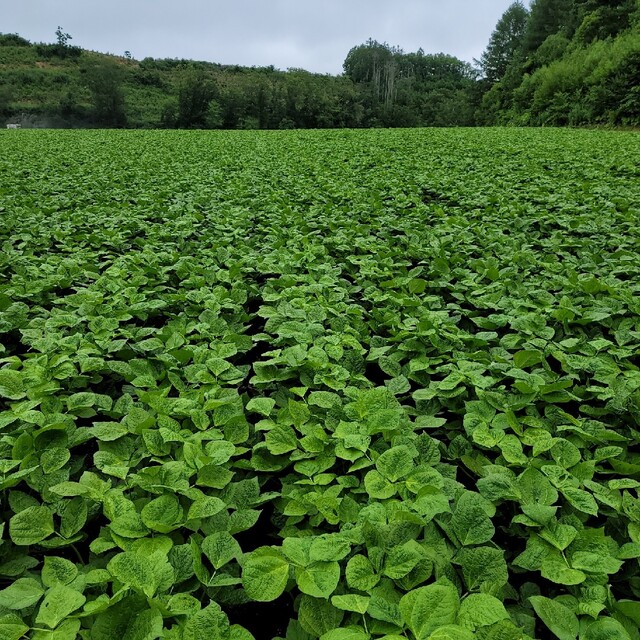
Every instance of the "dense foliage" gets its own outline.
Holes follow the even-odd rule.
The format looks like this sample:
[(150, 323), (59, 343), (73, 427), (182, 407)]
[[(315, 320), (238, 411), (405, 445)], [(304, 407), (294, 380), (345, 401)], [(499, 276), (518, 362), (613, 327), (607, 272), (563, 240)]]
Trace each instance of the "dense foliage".
[(0, 132), (2, 183), (0, 194), (0, 510), (0, 636), (5, 640), (76, 640), (240, 640), (282, 638), (289, 640), (415, 640), (640, 639), (640, 431), (640, 264), (637, 251), (640, 149), (632, 133), (486, 130), (320, 132)]
[(521, 1), (514, 2), (501, 17), (476, 67), (444, 53), (409, 52), (371, 39), (347, 52), (342, 76), (312, 74), (300, 69), (248, 68), (182, 60), (134, 60), (131, 55), (107, 56), (69, 46), (71, 36), (58, 27), (56, 44), (32, 44), (15, 34), (0, 34), (0, 118), (21, 121), (23, 125), (81, 127), (273, 129), (450, 126), (510, 124), (523, 125), (640, 125), (640, 6), (637, 0), (535, 0), (528, 9)]
[[(521, 2), (515, 2), (506, 12), (493, 33), (490, 44), (481, 62), (489, 86), (478, 113), (480, 122), (492, 124), (559, 125), (609, 124), (620, 125), (640, 125), (640, 3), (636, 0), (533, 0), (526, 23), (521, 22), (522, 13), (526, 10)], [(502, 65), (496, 74), (496, 57)]]

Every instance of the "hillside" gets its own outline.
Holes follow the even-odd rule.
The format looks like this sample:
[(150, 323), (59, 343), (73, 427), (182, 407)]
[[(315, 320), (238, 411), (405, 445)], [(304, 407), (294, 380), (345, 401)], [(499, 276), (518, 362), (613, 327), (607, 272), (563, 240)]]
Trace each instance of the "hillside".
[(57, 44), (33, 44), (16, 34), (0, 34), (0, 122), (21, 122), (24, 126), (83, 127), (271, 129), (503, 125), (563, 126), (589, 125), (640, 126), (640, 0), (534, 0), (528, 8), (521, 2), (513, 3), (499, 21), (480, 60), (473, 65), (443, 53), (408, 52), (371, 39), (347, 52), (342, 76), (313, 74), (300, 69), (279, 70), (272, 67), (243, 67), (175, 59), (135, 59), (88, 51), (69, 45), (70, 36), (59, 29)]
[(481, 60), (488, 87), (479, 110), (479, 120), (486, 124), (509, 124), (543, 126), (605, 124), (637, 126), (640, 122), (640, 0), (534, 0), (528, 10), (521, 2), (514, 2), (501, 19)]

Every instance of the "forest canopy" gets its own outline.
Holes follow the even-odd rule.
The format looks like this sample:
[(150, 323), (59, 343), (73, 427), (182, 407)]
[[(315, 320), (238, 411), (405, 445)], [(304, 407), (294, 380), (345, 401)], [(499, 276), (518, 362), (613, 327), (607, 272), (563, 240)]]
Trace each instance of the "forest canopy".
[(517, 0), (500, 17), (481, 58), (470, 63), (444, 53), (405, 52), (402, 48), (372, 39), (353, 47), (346, 55), (341, 76), (321, 75), (299, 69), (279, 70), (272, 67), (244, 67), (174, 59), (133, 59), (127, 51), (124, 56), (98, 54), (70, 45), (71, 36), (58, 27), (55, 43), (32, 43), (17, 34), (0, 34), (0, 119), (25, 125), (86, 127), (271, 129), (306, 128), (525, 125), (535, 126), (592, 125), (637, 126), (640, 122), (640, 2), (636, 0), (533, 0), (529, 6)]

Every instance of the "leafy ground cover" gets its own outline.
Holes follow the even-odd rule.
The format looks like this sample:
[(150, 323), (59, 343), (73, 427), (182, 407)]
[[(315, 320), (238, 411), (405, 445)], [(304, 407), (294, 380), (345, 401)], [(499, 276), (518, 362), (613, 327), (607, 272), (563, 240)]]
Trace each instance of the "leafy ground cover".
[(640, 147), (636, 133), (540, 130), (370, 131), (320, 132), (0, 132), (0, 450), (2, 538), (0, 549), (0, 638), (47, 640), (247, 640), (279, 637), (289, 640), (514, 640), (535, 638), (637, 640), (640, 636), (640, 447), (640, 265), (638, 237)]

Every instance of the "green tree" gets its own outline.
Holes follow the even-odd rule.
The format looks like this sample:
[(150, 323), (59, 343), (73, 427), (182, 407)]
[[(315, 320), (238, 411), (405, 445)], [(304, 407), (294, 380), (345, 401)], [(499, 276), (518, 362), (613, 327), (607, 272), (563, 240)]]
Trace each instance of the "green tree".
[(69, 34), (64, 32), (61, 26), (58, 27), (55, 33), (57, 40), (57, 44), (61, 47), (67, 47), (69, 42), (73, 37)]
[(116, 62), (106, 59), (86, 69), (86, 84), (91, 92), (94, 109), (94, 118), (98, 124), (108, 127), (124, 127), (127, 123), (123, 85), (124, 76), (122, 68)]
[(399, 59), (403, 53), (400, 48), (390, 46), (386, 43), (382, 43), (369, 39), (365, 44), (354, 47), (349, 52), (343, 64), (345, 74), (355, 82), (369, 87), (370, 97), (375, 106), (381, 105), (385, 109), (391, 109), (396, 96), (397, 82), (400, 78), (399, 67)]
[(573, 0), (533, 0), (523, 39), (523, 50), (526, 57), (530, 57), (548, 37), (562, 31), (568, 36), (572, 36), (576, 26), (578, 13), (577, 8)]
[(596, 39), (603, 39), (616, 36), (629, 28), (635, 15), (640, 17), (640, 6), (636, 0), (577, 0), (578, 11), (580, 22), (577, 38), (581, 43), (589, 43)]
[(529, 14), (522, 2), (518, 1), (512, 4), (504, 13), (498, 22), (492, 34), (488, 45), (481, 57), (479, 63), (485, 77), (489, 82), (494, 83), (500, 80), (505, 76), (507, 69), (522, 46), (525, 31)]
[(220, 105), (215, 99), (219, 93), (216, 84), (204, 70), (193, 67), (182, 70), (178, 86), (178, 96), (176, 126), (180, 128), (190, 129), (197, 128), (214, 128), (220, 126), (221, 122)]

